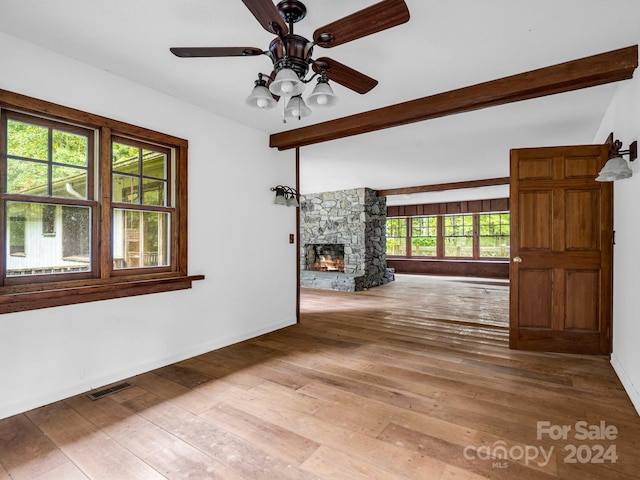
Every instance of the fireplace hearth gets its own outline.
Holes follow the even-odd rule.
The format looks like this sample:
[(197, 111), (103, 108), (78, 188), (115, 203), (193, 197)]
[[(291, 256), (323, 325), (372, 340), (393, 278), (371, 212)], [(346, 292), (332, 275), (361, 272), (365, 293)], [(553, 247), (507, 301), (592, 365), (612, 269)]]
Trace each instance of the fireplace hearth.
[(344, 253), (344, 244), (307, 244), (307, 269), (314, 271), (321, 271), (344, 272), (345, 270)]

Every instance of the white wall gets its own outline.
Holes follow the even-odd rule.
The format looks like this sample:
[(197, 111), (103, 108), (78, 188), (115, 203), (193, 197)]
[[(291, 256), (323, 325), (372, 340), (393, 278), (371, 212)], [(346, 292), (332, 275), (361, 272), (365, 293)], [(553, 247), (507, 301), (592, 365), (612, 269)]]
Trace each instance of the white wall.
[[(640, 256), (637, 251), (640, 241), (640, 159), (630, 164), (634, 174), (632, 178), (614, 182), (614, 227), (616, 234), (616, 244), (614, 248), (614, 304), (612, 364), (632, 401), (636, 409), (640, 414), (640, 317), (638, 305), (638, 292), (640, 285)], [(610, 132), (623, 143), (623, 149), (628, 149), (628, 144), (635, 140), (640, 140), (640, 73), (636, 70), (634, 79), (621, 83), (596, 135), (593, 143), (602, 143)]]
[(201, 353), (292, 324), (295, 320), (295, 246), (288, 243), (288, 234), (295, 232), (295, 209), (273, 205), (273, 194), (268, 189), (277, 184), (294, 184), (294, 153), (280, 153), (268, 148), (268, 135), (244, 127), (192, 105), (0, 33), (1, 88), (189, 139), (189, 274), (206, 274), (206, 280), (194, 283), (194, 289), (10, 314), (0, 316), (0, 419), (14, 414)]

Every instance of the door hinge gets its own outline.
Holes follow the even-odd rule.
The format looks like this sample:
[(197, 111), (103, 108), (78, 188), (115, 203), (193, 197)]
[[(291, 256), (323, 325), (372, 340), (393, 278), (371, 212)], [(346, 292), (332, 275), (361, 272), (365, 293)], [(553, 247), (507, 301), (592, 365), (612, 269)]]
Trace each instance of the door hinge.
[(617, 231), (613, 230), (612, 235), (612, 244), (614, 245), (616, 244), (615, 239), (616, 232)]

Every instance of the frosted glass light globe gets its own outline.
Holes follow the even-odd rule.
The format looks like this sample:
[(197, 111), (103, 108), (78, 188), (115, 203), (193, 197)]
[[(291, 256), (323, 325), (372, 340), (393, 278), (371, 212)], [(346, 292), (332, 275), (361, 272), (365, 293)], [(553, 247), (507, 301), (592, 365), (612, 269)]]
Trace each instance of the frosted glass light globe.
[(324, 82), (321, 78), (317, 84), (313, 91), (307, 100), (308, 104), (312, 107), (328, 108), (336, 104), (338, 100), (332, 89), (326, 80)]
[(281, 83), (281, 87), (282, 92), (287, 93), (291, 93), (293, 90), (293, 86), (292, 82), (286, 81), (285, 81)]
[(262, 109), (266, 108), (269, 104), (268, 100), (264, 98), (258, 98), (256, 102), (257, 106)]

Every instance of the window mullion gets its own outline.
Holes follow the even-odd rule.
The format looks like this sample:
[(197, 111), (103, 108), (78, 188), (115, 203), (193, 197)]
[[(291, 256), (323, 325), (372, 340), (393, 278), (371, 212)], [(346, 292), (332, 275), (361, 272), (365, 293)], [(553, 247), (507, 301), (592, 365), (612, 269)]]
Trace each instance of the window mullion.
[(480, 259), (480, 246), (479, 237), (480, 231), (479, 218), (479, 214), (475, 213), (473, 216), (473, 238), (472, 242), (473, 246), (472, 251), (473, 249), (473, 259)]
[[(7, 130), (7, 116), (5, 110), (0, 109), (0, 152), (5, 152), (5, 155), (0, 155), (0, 197), (2, 201), (0, 205), (0, 238), (7, 239), (6, 222), (6, 199), (5, 195), (7, 188), (7, 177), (5, 172), (7, 171), (7, 159), (6, 152), (8, 151)], [(6, 260), (7, 251), (9, 247), (8, 242), (3, 241), (4, 248), (0, 249), (0, 286), (4, 286), (4, 280), (6, 277)]]
[(444, 227), (444, 219), (443, 215), (437, 215), (437, 237), (436, 246), (437, 258), (444, 258), (444, 237), (443, 233)]
[(406, 220), (406, 250), (405, 254), (407, 258), (412, 258), (412, 243), (413, 217), (407, 215)]
[[(7, 178), (6, 174), (7, 170), (7, 154), (8, 150), (7, 127), (7, 117), (6, 110), (0, 108), (0, 152), (4, 152), (4, 154), (0, 156), (0, 196), (3, 196), (7, 191)], [(4, 197), (3, 199), (3, 204), (4, 206)], [(1, 213), (0, 216), (4, 216)], [(6, 238), (4, 235), (2, 238)], [(4, 207), (1, 209), (4, 210)]]
[(98, 202), (99, 204), (98, 213), (100, 220), (100, 225), (98, 235), (99, 243), (99, 247), (96, 249), (98, 253), (98, 260), (100, 267), (99, 272), (100, 278), (110, 278), (113, 266), (112, 258), (112, 222), (113, 214), (111, 202), (112, 193), (111, 172), (112, 153), (111, 142), (111, 129), (108, 127), (101, 127), (99, 134), (99, 145), (98, 154), (99, 158), (96, 164), (98, 167), (99, 188), (98, 193)]
[(49, 197), (53, 196), (53, 128), (48, 128), (47, 148), (48, 150), (48, 162), (47, 167), (48, 175), (47, 194)]

